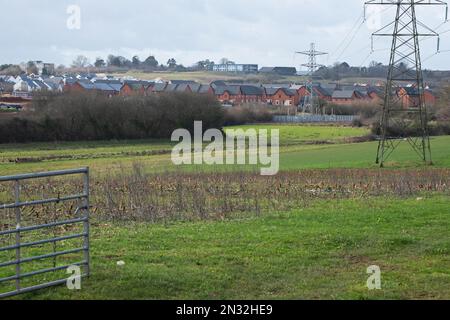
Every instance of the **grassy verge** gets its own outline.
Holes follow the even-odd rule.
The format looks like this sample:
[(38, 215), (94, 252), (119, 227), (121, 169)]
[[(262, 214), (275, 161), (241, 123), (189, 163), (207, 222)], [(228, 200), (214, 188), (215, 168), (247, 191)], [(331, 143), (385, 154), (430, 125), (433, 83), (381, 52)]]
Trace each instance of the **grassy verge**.
[[(450, 299), (450, 243), (448, 235), (450, 228), (450, 197), (436, 195), (422, 200), (414, 198), (405, 200), (380, 198), (353, 200), (319, 201), (310, 207), (283, 213), (273, 213), (266, 217), (242, 220), (158, 225), (142, 224), (95, 224), (92, 228), (92, 277), (83, 283), (82, 291), (72, 292), (63, 287), (55, 288), (21, 296), (22, 299)], [(382, 273), (382, 291), (368, 291), (366, 285), (367, 278), (366, 269), (372, 265), (380, 266)], [(122, 268), (115, 265), (120, 259), (127, 264)]]

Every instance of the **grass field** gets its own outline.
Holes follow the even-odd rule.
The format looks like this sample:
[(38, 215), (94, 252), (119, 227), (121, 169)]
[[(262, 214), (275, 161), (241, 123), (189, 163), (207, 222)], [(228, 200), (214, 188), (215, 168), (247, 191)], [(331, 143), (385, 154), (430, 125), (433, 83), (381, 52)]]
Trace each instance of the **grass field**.
[[(170, 160), (172, 142), (156, 140), (0, 145), (0, 175), (88, 166), (92, 169), (92, 276), (83, 283), (83, 291), (73, 292), (61, 287), (23, 295), (19, 299), (450, 299), (450, 136), (432, 138), (434, 167), (424, 167), (406, 142), (402, 144), (384, 170), (378, 169), (374, 162), (377, 142), (351, 143), (353, 138), (365, 136), (370, 132), (363, 128), (320, 126), (258, 125), (239, 128), (280, 129), (281, 137), (280, 174), (274, 177), (261, 177), (253, 166), (213, 167), (174, 167)], [(70, 191), (77, 186), (71, 181), (67, 181), (58, 188), (57, 182), (43, 186), (30, 184), (25, 188), (27, 196), (58, 196), (60, 190)], [(382, 291), (368, 291), (366, 269), (372, 265), (380, 265), (382, 273)], [(46, 222), (50, 215), (71, 211), (66, 208), (23, 211), (24, 216)], [(2, 218), (0, 228), (13, 224), (14, 213), (9, 211)], [(0, 186), (0, 202), (11, 200), (10, 188)], [(41, 254), (52, 248), (42, 246), (27, 254), (32, 255)], [(59, 244), (58, 250), (73, 243), (67, 241)], [(0, 261), (14, 259), (0, 254)], [(117, 261), (124, 261), (126, 266), (118, 267)], [(64, 264), (64, 258), (59, 258), (57, 263)], [(0, 283), (0, 292), (6, 288)]]
[[(23, 172), (30, 172), (54, 170), (84, 166), (90, 166), (94, 174), (98, 174), (130, 168), (136, 162), (142, 163), (148, 172), (158, 172), (179, 169), (174, 167), (170, 159), (170, 154), (174, 144), (169, 141), (144, 141), (73, 142), (59, 143), (40, 143), (12, 145), (0, 145), (0, 175), (5, 175)], [(360, 128), (315, 126), (276, 126), (259, 125), (250, 127), (258, 129), (263, 128), (280, 129), (281, 141), (280, 158), (281, 170), (317, 169), (338, 168), (376, 168), (374, 161), (376, 154), (377, 142), (357, 143), (347, 143), (346, 139), (363, 136), (369, 133), (368, 129)], [(413, 167), (422, 166), (417, 156), (405, 142), (401, 144), (398, 150), (392, 157), (388, 166), (395, 168), (402, 167)], [(450, 167), (450, 136), (432, 138), (434, 161), (435, 167)], [(255, 166), (236, 166), (223, 168), (199, 166), (185, 167), (187, 171), (242, 170), (254, 170)], [(248, 125), (240, 128), (249, 129)], [(313, 142), (321, 141), (318, 145)]]
[[(448, 299), (450, 295), (450, 240), (448, 234), (450, 227), (450, 197), (435, 196), (419, 201), (415, 199), (398, 200), (374, 199), (354, 201), (320, 202), (309, 208), (282, 213), (274, 213), (267, 217), (223, 222), (206, 222), (159, 225), (135, 224), (120, 226), (108, 224), (94, 225), (92, 276), (84, 282), (81, 291), (73, 292), (63, 287), (22, 295), (21, 299)], [(368, 291), (366, 285), (367, 278), (366, 269), (372, 265), (378, 265), (382, 272), (382, 291)], [(126, 266), (118, 267), (116, 261), (124, 261)]]

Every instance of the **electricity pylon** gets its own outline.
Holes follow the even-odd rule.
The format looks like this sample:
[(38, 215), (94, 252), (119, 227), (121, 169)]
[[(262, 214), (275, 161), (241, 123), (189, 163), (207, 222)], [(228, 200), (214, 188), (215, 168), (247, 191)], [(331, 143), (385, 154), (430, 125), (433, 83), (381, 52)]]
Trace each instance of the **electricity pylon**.
[(313, 76), (319, 67), (321, 67), (324, 65), (317, 64), (317, 56), (325, 55), (329, 54), (328, 53), (316, 51), (315, 47), (315, 43), (311, 43), (309, 51), (296, 52), (296, 54), (299, 54), (308, 56), (308, 63), (301, 65), (308, 68), (308, 73), (309, 79), (307, 82), (306, 87), (308, 94), (304, 97), (303, 108), (305, 111), (308, 107), (311, 112), (315, 111), (314, 87)]
[[(385, 36), (392, 37), (392, 43), (388, 75), (386, 84), (382, 117), (380, 123), (380, 138), (377, 155), (376, 163), (383, 167), (385, 163), (402, 141), (407, 141), (413, 149), (425, 163), (432, 164), (430, 136), (429, 136), (427, 106), (425, 100), (425, 89), (423, 77), (419, 42), (421, 37), (438, 37), (438, 47), (437, 52), (439, 52), (439, 34), (418, 20), (416, 14), (416, 7), (423, 5), (447, 6), (446, 2), (435, 0), (373, 0), (365, 3), (365, 5), (388, 5), (397, 7), (395, 20), (374, 33), (373, 36)], [(448, 6), (446, 12), (446, 22), (448, 13)]]

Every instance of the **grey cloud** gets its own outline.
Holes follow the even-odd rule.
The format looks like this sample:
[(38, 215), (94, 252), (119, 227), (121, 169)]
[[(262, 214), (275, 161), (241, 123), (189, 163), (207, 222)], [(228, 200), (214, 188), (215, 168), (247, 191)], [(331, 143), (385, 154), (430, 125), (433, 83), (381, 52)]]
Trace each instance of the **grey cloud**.
[[(320, 49), (334, 54), (322, 63), (333, 63), (335, 58), (347, 59), (350, 64), (357, 65), (363, 62), (367, 64), (372, 60), (387, 61), (388, 51), (377, 52), (369, 56), (371, 31), (365, 26), (361, 27), (352, 44), (343, 52), (335, 50), (351, 29), (357, 19), (363, 13), (363, 0), (347, 0), (339, 2), (332, 0), (170, 0), (163, 1), (143, 0), (120, 1), (116, 0), (39, 0), (24, 0), (14, 1), (0, 0), (2, 10), (9, 13), (2, 16), (2, 23), (11, 27), (3, 30), (9, 33), (7, 45), (0, 45), (0, 63), (14, 63), (37, 59), (68, 64), (77, 54), (84, 53), (92, 59), (99, 55), (105, 56), (109, 53), (128, 55), (134, 51), (143, 58), (150, 53), (157, 54), (160, 61), (164, 61), (173, 55), (179, 62), (189, 65), (200, 59), (211, 58), (216, 60), (225, 57), (241, 62), (249, 63), (253, 62), (263, 65), (298, 65), (302, 62), (300, 56), (294, 59), (293, 52), (307, 49), (310, 42), (317, 42)], [(66, 9), (69, 4), (78, 4), (82, 11), (82, 30), (67, 30), (66, 25)], [(450, 69), (448, 56), (444, 53), (427, 61), (424, 67)], [(439, 12), (429, 11), (420, 14), (433, 27), (440, 23)], [(450, 49), (450, 32), (441, 38), (443, 50)], [(433, 54), (434, 46), (428, 44), (423, 48), (424, 56)], [(376, 45), (380, 48), (389, 47), (389, 41), (377, 40)], [(386, 22), (393, 15), (387, 11), (383, 16)], [(450, 29), (448, 25), (441, 30)]]

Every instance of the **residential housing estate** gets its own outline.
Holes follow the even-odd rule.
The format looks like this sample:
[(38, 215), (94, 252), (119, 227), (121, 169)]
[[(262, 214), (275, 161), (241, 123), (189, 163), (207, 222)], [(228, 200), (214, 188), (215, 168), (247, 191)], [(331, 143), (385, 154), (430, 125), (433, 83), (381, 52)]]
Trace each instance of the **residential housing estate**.
[[(77, 75), (51, 76), (21, 75), (17, 77), (7, 76), (0, 76), (0, 94), (31, 99), (34, 93), (45, 91), (60, 93), (67, 92), (95, 92), (109, 96), (123, 96), (161, 94), (176, 92), (185, 92), (214, 95), (223, 105), (232, 106), (250, 103), (277, 106), (300, 106), (304, 105), (305, 97), (310, 95), (309, 87), (304, 84), (293, 84), (289, 83), (273, 84), (237, 83), (217, 81), (207, 84), (201, 84), (194, 81), (178, 80), (160, 80), (150, 81), (135, 79), (121, 79), (108, 76), (100, 77), (94, 74), (75, 74)], [(344, 85), (335, 83), (329, 84), (316, 83), (312, 87), (317, 98), (325, 102), (336, 105), (348, 105), (366, 103), (381, 103), (383, 94), (383, 86), (373, 86), (357, 84), (353, 85)], [(404, 108), (408, 108), (416, 103), (418, 96), (417, 90), (412, 86), (398, 87), (397, 94)], [(426, 102), (431, 105), (437, 101), (431, 90), (427, 89), (425, 96)]]

